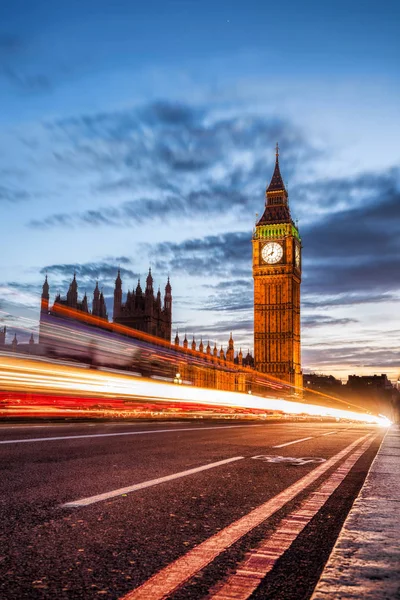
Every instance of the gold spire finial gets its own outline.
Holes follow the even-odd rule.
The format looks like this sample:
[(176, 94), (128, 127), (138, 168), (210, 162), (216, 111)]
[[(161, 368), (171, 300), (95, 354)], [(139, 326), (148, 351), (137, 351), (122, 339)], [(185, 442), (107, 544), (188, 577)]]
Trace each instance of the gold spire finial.
[(279, 145), (277, 141), (276, 146), (276, 160), (278, 160), (279, 156)]

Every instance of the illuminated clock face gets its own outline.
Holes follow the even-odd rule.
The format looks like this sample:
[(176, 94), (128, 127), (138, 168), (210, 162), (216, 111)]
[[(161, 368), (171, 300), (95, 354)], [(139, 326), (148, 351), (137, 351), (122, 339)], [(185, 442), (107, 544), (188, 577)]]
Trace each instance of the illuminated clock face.
[(269, 242), (263, 246), (261, 253), (263, 261), (269, 264), (273, 264), (278, 263), (282, 259), (283, 253), (283, 248), (279, 243), (275, 242)]
[(296, 267), (300, 267), (300, 248), (296, 243), (295, 250), (295, 263)]

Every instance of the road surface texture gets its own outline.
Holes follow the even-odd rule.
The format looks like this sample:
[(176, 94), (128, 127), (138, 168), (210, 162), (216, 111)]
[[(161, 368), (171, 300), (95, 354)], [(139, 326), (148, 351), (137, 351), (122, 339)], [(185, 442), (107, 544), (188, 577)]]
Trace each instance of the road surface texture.
[(140, 599), (243, 598), (285, 600), (310, 598), (349, 510), (360, 489), (385, 433), (379, 427), (346, 423), (202, 421), (198, 420), (174, 422), (0, 425), (1, 487), (0, 505), (1, 533), (0, 562), (0, 599)]

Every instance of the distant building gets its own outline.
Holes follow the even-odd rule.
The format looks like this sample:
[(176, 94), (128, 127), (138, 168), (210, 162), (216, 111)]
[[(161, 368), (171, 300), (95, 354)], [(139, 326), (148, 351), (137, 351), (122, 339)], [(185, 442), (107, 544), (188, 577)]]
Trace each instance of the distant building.
[(33, 332), (31, 335), (28, 342), (22, 342), (18, 341), (17, 335), (14, 331), (14, 335), (9, 343), (7, 343), (7, 327), (5, 326), (0, 329), (0, 351), (11, 352), (15, 352), (27, 354), (39, 354), (38, 344), (36, 344), (34, 339)]
[(308, 374), (303, 374), (303, 388), (319, 391), (326, 393), (330, 393), (341, 392), (343, 388), (342, 382), (338, 379), (331, 375), (321, 375), (313, 373)]
[(392, 390), (393, 388), (392, 384), (385, 373), (380, 375), (365, 376), (349, 375), (346, 387), (351, 391), (358, 392), (364, 392), (368, 391), (375, 392)]

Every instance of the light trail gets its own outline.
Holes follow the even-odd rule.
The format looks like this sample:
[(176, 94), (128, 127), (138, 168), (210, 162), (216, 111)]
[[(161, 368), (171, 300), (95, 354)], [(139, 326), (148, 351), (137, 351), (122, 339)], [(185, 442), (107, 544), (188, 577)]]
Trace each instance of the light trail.
[[(390, 421), (386, 417), (280, 399), (237, 392), (224, 391), (183, 385), (182, 386), (121, 374), (91, 370), (79, 367), (74, 367), (35, 360), (2, 356), (0, 360), (0, 390), (29, 394), (41, 393), (49, 395), (87, 397), (111, 400), (116, 399), (136, 400), (160, 403), (160, 407), (171, 402), (183, 409), (193, 404), (205, 407), (235, 409), (245, 409), (261, 411), (278, 412), (285, 415), (305, 415), (317, 417), (330, 417), (386, 426), (390, 425)], [(79, 408), (78, 400), (73, 408)], [(53, 403), (57, 400), (52, 397)]]

